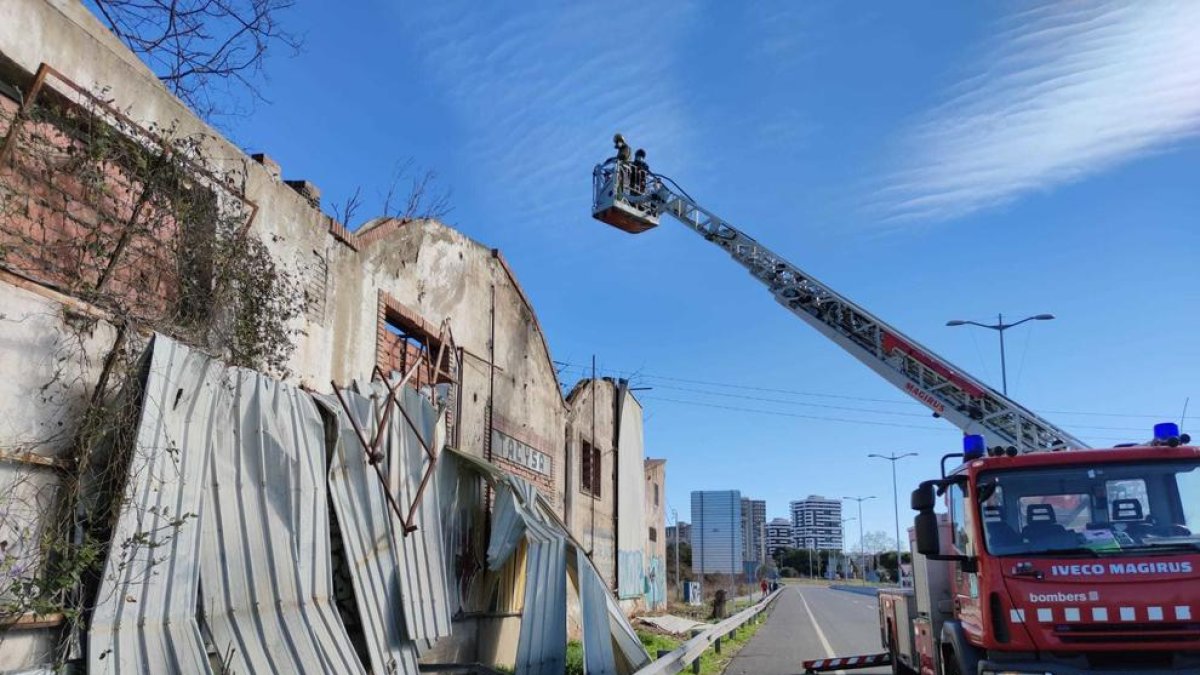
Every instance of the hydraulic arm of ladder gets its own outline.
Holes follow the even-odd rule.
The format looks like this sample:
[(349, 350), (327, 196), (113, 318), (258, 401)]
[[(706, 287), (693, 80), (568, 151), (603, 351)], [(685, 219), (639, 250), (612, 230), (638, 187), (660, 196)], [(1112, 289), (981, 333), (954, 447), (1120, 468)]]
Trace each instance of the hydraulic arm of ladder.
[(692, 200), (682, 189), (662, 176), (651, 173), (645, 165), (615, 157), (595, 167), (593, 178), (593, 217), (627, 232), (637, 233), (656, 227), (662, 214), (670, 215), (725, 251), (767, 287), (776, 301), (896, 386), (966, 433), (984, 435), (988, 447), (1027, 452), (1088, 447), (1083, 442), (964, 372), (803, 271)]

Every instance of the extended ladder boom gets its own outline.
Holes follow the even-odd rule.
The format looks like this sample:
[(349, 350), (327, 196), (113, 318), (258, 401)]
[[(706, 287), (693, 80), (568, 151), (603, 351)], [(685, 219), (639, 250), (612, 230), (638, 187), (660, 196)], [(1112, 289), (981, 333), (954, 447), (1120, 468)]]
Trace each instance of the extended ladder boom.
[(877, 373), (967, 434), (983, 434), (989, 448), (1015, 448), (1019, 453), (1082, 447), (1086, 444), (959, 369), (825, 285), (695, 202), (670, 180), (650, 172), (644, 163), (616, 157), (596, 166), (593, 177), (593, 216), (626, 232), (638, 233), (658, 225), (660, 215), (668, 214), (721, 248), (766, 286), (778, 302)]

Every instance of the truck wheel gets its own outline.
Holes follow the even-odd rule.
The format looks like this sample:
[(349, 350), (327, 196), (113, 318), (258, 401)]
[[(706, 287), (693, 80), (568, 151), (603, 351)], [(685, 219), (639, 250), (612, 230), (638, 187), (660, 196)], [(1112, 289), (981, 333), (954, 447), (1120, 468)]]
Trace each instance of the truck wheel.
[(940, 675), (962, 675), (958, 666), (958, 661), (956, 656), (953, 651), (947, 649), (942, 651), (941, 656), (941, 660)]

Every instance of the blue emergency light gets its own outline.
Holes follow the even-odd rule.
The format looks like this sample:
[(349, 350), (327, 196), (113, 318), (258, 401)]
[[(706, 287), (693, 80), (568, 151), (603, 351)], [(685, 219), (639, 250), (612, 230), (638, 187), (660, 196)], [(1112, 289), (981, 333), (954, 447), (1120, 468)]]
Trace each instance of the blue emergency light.
[(963, 438), (963, 452), (964, 460), (971, 460), (983, 457), (986, 451), (985, 438), (981, 435), (965, 435)]
[(1153, 435), (1155, 440), (1164, 440), (1180, 436), (1179, 428), (1177, 424), (1172, 422), (1156, 423), (1153, 428)]

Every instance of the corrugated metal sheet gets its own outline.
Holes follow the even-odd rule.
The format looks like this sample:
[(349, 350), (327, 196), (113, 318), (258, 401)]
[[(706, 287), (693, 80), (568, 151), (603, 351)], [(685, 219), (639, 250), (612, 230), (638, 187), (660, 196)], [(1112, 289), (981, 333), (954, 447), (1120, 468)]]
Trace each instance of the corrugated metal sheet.
[(495, 571), (513, 554), (523, 537), (527, 543), (525, 593), (516, 662), (516, 672), (522, 675), (558, 675), (565, 671), (566, 645), (566, 535), (538, 510), (538, 495), (533, 484), (510, 475), (504, 482), (497, 483), (492, 535), (488, 553), (489, 566)]
[(473, 583), (478, 574), (485, 569), (486, 542), (483, 542), (485, 513), (483, 507), (483, 483), (476, 472), (470, 469), (453, 452), (444, 452), (439, 460), (438, 476), (442, 523), (442, 544), (445, 560), (445, 573), (449, 587), (447, 609), (452, 616), (469, 605), (467, 595), (473, 591), (480, 592), (482, 585)]
[[(399, 538), (400, 560), (400, 599), (408, 636), (418, 643), (418, 649), (431, 648), (437, 639), (451, 635), (447, 582), (441, 536), (440, 482), (431, 477), (414, 515), (417, 530)], [(401, 390), (401, 403), (407, 417), (393, 413), (390, 417), (386, 436), (389, 488), (402, 508), (409, 508), (415, 498), (424, 474), (432, 468), (418, 435), (428, 446), (437, 448), (442, 444), (435, 439), (438, 415), (430, 401), (406, 385)], [(374, 391), (377, 401), (384, 401), (387, 389), (382, 382), (375, 382)]]
[[(584, 634), (599, 634), (610, 638), (617, 649), (618, 664), (624, 665), (626, 670), (635, 670), (650, 662), (650, 657), (612, 594), (608, 592), (599, 571), (570, 534), (564, 523), (555, 516), (552, 508), (530, 484), (479, 458), (456, 451), (448, 450), (462, 465), (471, 467), (485, 477), (497, 490), (496, 504), (493, 510), (493, 532), (488, 551), (488, 564), (490, 569), (496, 570), (505, 563), (499, 554), (516, 550), (516, 546), (509, 539), (521, 537), (528, 523), (535, 519), (558, 532), (575, 557), (576, 587), (583, 585), (582, 577), (591, 577), (591, 583), (604, 590), (603, 595), (607, 617), (607, 625), (584, 624)], [(528, 621), (538, 622), (545, 619), (530, 615), (528, 605), (522, 619), (521, 640), (542, 639), (545, 630), (531, 629), (527, 634), (523, 625)], [(547, 649), (553, 645), (528, 646), (529, 653)], [(536, 587), (532, 576), (525, 587)], [(524, 503), (517, 501), (515, 496), (526, 495)], [(528, 508), (525, 504), (536, 504), (536, 510)], [(591, 620), (595, 622), (597, 615), (593, 614)]]
[(585, 629), (583, 635), (583, 648), (585, 664), (585, 672), (591, 675), (614, 675), (618, 672), (613, 651), (613, 642), (607, 630), (597, 630), (596, 627), (606, 627), (608, 622), (605, 598), (607, 590), (598, 576), (592, 573), (586, 557), (576, 550), (573, 561), (576, 569), (575, 576), (580, 598), (582, 622)]
[(144, 389), (142, 411), (129, 469), (128, 502), (117, 523), (88, 634), (88, 671), (94, 673), (210, 673), (196, 615), (203, 496), (206, 474), (215, 447), (227, 456), (232, 439), (229, 433), (230, 394), (222, 380), (225, 369), (205, 356), (195, 353), (167, 338), (156, 335)]
[[(355, 591), (355, 599), (373, 672), (379, 674), (403, 673), (413, 675), (417, 672), (417, 646), (405, 637), (403, 621), (399, 614), (399, 557), (393, 530), (393, 517), (384, 496), (382, 485), (368, 464), (361, 444), (340, 403), (334, 397), (322, 397), (321, 402), (336, 416), (338, 436), (330, 464), (328, 480)], [(371, 420), (370, 428), (375, 428), (373, 403), (368, 399), (348, 391), (344, 396), (355, 417), (364, 421)]]
[(214, 448), (207, 494), (200, 560), (204, 610), (215, 646), (236, 673), (364, 673), (333, 604), (325, 462), (325, 426), (312, 398), (301, 390), (247, 370), (229, 369), (233, 397), (232, 444)]

